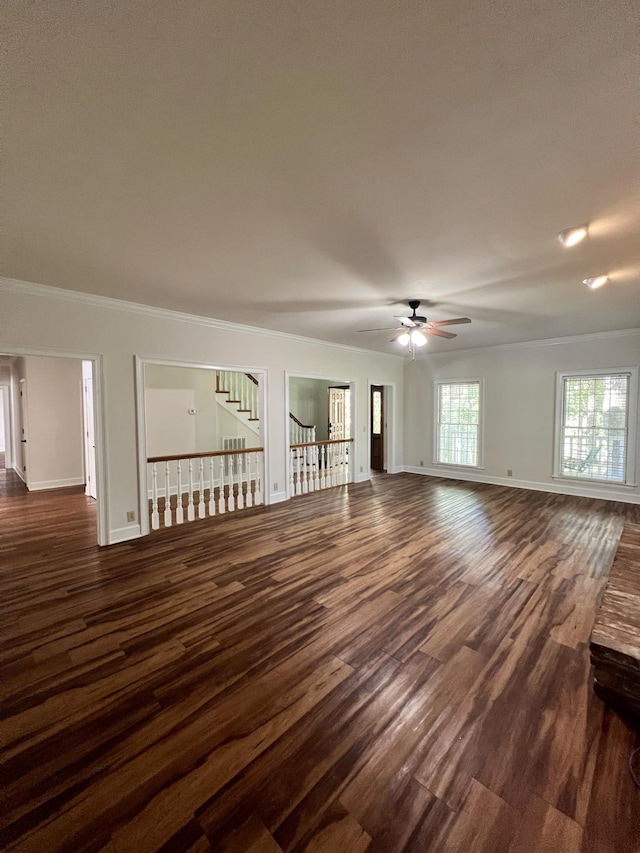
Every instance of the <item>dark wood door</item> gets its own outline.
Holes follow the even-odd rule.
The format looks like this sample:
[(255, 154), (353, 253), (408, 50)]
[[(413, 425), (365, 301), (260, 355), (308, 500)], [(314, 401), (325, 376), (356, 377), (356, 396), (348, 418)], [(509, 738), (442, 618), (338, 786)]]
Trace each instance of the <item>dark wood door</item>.
[(371, 453), (370, 466), (372, 470), (380, 471), (384, 470), (384, 403), (383, 386), (371, 386), (370, 410), (371, 414)]

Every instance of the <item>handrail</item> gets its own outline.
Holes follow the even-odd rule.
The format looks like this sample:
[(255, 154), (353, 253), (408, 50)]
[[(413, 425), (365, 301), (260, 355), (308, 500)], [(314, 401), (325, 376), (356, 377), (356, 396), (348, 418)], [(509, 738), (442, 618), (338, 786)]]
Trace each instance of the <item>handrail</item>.
[(309, 429), (315, 429), (316, 425), (306, 425), (301, 422), (294, 414), (290, 412), (289, 415), (290, 419), (292, 419), (296, 424), (302, 428)]
[(259, 383), (258, 379), (251, 374), (249, 373), (245, 373), (245, 374), (255, 385), (259, 385)]
[(241, 454), (260, 452), (264, 451), (264, 447), (254, 447), (252, 448), (240, 448), (228, 450), (221, 450), (197, 452), (189, 454), (167, 455), (151, 457), (147, 457), (147, 463), (153, 463), (167, 461), (185, 460), (206, 457), (213, 457), (228, 456), (243, 453)]
[(354, 438), (349, 438), (345, 439), (326, 440), (311, 442), (295, 444), (290, 444), (289, 447), (292, 448), (300, 448), (314, 446), (324, 446), (334, 444), (338, 444), (349, 443), (353, 442)]

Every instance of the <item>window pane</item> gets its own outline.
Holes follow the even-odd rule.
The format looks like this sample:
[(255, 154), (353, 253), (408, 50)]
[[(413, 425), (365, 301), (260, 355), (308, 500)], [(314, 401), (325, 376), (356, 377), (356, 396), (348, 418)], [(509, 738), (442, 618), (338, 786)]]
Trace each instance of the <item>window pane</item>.
[(372, 398), (372, 433), (375, 435), (381, 435), (381, 391), (373, 391)]
[(479, 457), (480, 389), (480, 382), (456, 382), (438, 384), (438, 416), (437, 461), (444, 464), (451, 464), (477, 466)]
[(630, 380), (629, 374), (613, 374), (615, 375), (565, 377), (563, 381), (563, 408), (561, 430), (561, 474), (565, 476), (620, 482), (626, 481), (626, 458), (628, 435), (628, 407)]

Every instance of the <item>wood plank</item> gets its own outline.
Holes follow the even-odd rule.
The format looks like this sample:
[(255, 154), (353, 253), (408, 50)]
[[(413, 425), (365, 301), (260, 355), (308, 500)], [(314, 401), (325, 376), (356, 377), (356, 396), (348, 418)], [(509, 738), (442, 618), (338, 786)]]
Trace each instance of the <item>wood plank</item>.
[(128, 851), (281, 853), (385, 850), (394, 853), (440, 853), (447, 850), (585, 853), (629, 853), (638, 847), (640, 796), (625, 765), (639, 735), (601, 703), (591, 690), (587, 642), (595, 610), (625, 523), (640, 524), (639, 506), (401, 474), (304, 496), (299, 500), (161, 531), (143, 540), (101, 549), (96, 546), (95, 504), (78, 489), (30, 494), (4, 470), (0, 472), (0, 595), (4, 812), (0, 820), (0, 845), (10, 851)]

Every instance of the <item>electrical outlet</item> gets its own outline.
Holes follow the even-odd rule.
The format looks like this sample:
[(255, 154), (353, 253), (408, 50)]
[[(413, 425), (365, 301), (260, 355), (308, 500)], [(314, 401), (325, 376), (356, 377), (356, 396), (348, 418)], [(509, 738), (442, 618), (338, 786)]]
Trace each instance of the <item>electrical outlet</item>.
[(274, 484), (274, 492), (277, 492), (278, 490), (278, 484), (276, 481)]
[(128, 511), (127, 514), (127, 522), (134, 522), (136, 514), (135, 511)]
[(363, 466), (360, 466), (360, 473), (363, 473)]
[(507, 475), (508, 477), (512, 477), (513, 475), (513, 470), (511, 469), (507, 469)]
[(423, 467), (424, 465), (424, 464), (423, 460), (420, 460), (420, 467)]

